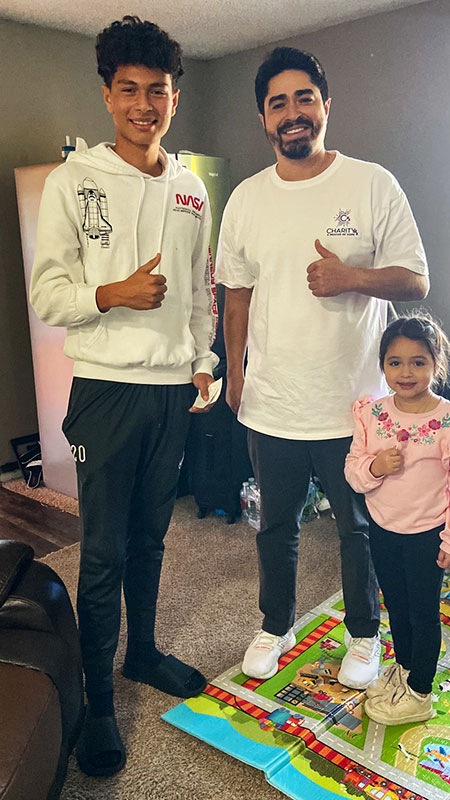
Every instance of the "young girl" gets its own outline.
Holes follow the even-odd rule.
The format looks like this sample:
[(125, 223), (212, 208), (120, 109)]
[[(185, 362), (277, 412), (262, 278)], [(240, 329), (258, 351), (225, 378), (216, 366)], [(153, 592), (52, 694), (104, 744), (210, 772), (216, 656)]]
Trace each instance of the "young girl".
[(432, 387), (447, 376), (449, 343), (444, 333), (432, 319), (425, 316), (400, 317), (388, 326), (381, 339), (379, 356), (380, 366), (394, 394), (373, 402), (355, 404), (354, 412), (356, 427), (345, 469), (346, 478), (355, 491), (364, 493), (370, 517), (369, 535), (372, 558), (388, 612), (396, 659), (367, 690), (366, 713), (372, 720), (389, 725), (425, 720), (434, 716), (431, 693), (441, 645), (439, 605), (444, 568), (450, 566), (450, 519), (448, 491), (450, 450), (450, 402), (433, 393)]

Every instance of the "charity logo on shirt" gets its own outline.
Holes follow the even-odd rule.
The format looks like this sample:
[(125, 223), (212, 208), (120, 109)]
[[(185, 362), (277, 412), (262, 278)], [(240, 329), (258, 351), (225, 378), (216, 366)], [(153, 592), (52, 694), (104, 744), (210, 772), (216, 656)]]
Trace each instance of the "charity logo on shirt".
[(430, 445), (434, 444), (437, 431), (441, 429), (450, 427), (450, 413), (448, 412), (439, 419), (432, 418), (426, 422), (419, 425), (411, 425), (404, 429), (398, 421), (393, 421), (387, 411), (383, 411), (383, 407), (381, 402), (373, 404), (372, 413), (378, 420), (378, 425), (376, 433), (378, 437), (387, 439), (392, 438), (400, 442), (409, 440), (414, 443), (421, 444)]
[(350, 213), (351, 209), (340, 209), (334, 217), (333, 219), (334, 225), (327, 228), (326, 233), (327, 236), (358, 236), (359, 234), (358, 229), (352, 225), (352, 222)]
[(109, 221), (108, 203), (105, 191), (97, 186), (96, 182), (92, 178), (86, 177), (83, 181), (77, 188), (77, 194), (81, 212), (82, 222), (82, 228), (86, 235), (87, 245), (89, 246), (91, 240), (99, 240), (102, 248), (110, 248), (110, 234), (113, 229)]

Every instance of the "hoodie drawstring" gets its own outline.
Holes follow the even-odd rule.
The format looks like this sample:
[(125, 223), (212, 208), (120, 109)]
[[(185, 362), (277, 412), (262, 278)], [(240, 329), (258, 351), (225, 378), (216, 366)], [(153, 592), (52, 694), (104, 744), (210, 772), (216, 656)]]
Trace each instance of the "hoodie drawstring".
[(138, 227), (139, 219), (144, 197), (145, 193), (145, 179), (142, 177), (140, 177), (141, 190), (140, 195), (137, 212), (135, 220), (134, 235), (135, 268), (137, 270), (140, 266), (140, 260), (138, 244)]
[[(161, 222), (159, 234), (158, 239), (157, 252), (161, 253), (162, 242), (166, 216), (166, 212), (168, 197), (169, 175), (169, 165), (167, 162), (166, 168), (166, 172), (164, 188), (164, 192), (162, 209)], [(158, 275), (161, 271), (161, 261), (156, 268)]]
[[(134, 246), (136, 270), (141, 265), (138, 244), (138, 225), (146, 189), (145, 177), (140, 177), (141, 189), (136, 218), (134, 232)], [(164, 229), (168, 196), (169, 176), (169, 166), (167, 163), (164, 185), (164, 190), (160, 228), (159, 231), (156, 251), (152, 257), (156, 256), (157, 253), (161, 253), (162, 241)], [(155, 274), (160, 274), (161, 270), (160, 264), (158, 264), (154, 271)]]

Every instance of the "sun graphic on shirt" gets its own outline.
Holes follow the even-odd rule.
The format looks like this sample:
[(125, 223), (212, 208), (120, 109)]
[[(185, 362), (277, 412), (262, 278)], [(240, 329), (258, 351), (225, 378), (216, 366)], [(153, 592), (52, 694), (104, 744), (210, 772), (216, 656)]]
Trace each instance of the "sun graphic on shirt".
[(350, 222), (350, 209), (346, 210), (340, 210), (338, 214), (334, 218), (339, 226), (345, 226), (349, 224)]

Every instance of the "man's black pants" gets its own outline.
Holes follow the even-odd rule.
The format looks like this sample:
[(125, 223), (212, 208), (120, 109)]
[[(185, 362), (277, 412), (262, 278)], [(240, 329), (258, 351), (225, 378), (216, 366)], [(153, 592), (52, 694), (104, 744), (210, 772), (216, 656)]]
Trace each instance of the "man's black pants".
[(416, 534), (404, 534), (387, 531), (370, 519), (370, 545), (374, 564), (388, 613), (397, 662), (410, 671), (408, 682), (414, 691), (424, 694), (431, 692), (441, 645), (440, 596), (444, 572), (436, 563), (441, 543), (439, 534), (444, 525)]
[(379, 627), (379, 603), (378, 586), (370, 555), (368, 529), (369, 522), (364, 496), (354, 492), (345, 480), (344, 471), (345, 458), (352, 441), (351, 437), (325, 440), (292, 440), (269, 436), (249, 429), (248, 439), (251, 461), (261, 492), (261, 529), (257, 536), (260, 578), (260, 608), (264, 616), (262, 629), (276, 635), (284, 635), (295, 621), (296, 587), (300, 519), (307, 495), (311, 473), (317, 474), (335, 515), (340, 538), (342, 569), (342, 583), (345, 606), (345, 625), (353, 637), (374, 637)]
[(82, 536), (77, 606), (87, 693), (108, 692), (112, 687), (113, 660), (117, 645), (120, 626), (122, 582), (125, 596), (129, 637), (143, 641), (153, 641), (157, 599), (164, 546), (163, 540), (170, 522), (189, 421), (188, 411), (195, 394), (192, 384), (178, 385), (143, 385), (75, 378), (72, 387), (67, 415), (62, 426), (76, 461)]

